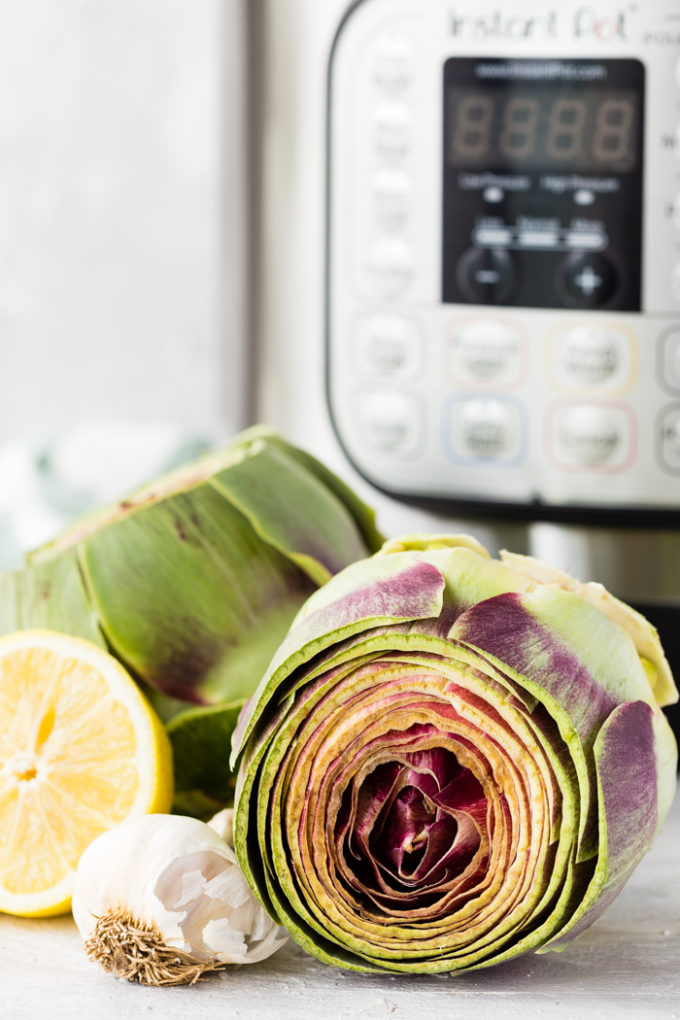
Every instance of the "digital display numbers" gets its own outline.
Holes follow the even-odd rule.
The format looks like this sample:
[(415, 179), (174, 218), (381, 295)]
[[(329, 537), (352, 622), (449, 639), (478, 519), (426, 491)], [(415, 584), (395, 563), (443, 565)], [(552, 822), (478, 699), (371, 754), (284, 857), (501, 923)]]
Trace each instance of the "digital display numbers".
[(447, 161), (451, 167), (468, 168), (489, 167), (515, 169), (526, 167), (540, 167), (551, 170), (575, 170), (591, 172), (626, 172), (636, 170), (639, 162), (639, 96), (635, 91), (592, 84), (562, 87), (551, 84), (481, 83), (462, 87), (450, 86), (446, 89)]

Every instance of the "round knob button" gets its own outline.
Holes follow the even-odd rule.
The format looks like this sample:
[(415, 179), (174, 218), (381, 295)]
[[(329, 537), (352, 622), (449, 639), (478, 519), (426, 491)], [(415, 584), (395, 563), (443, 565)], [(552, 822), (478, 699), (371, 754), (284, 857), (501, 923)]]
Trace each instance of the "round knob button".
[(562, 414), (559, 429), (559, 442), (568, 460), (573, 464), (590, 465), (605, 464), (615, 457), (624, 439), (621, 416), (616, 410), (600, 406), (583, 404), (571, 407)]
[(606, 304), (611, 301), (619, 286), (619, 274), (610, 259), (599, 253), (575, 253), (568, 256), (561, 265), (559, 281), (564, 299), (570, 306), (584, 308), (595, 308)]
[(594, 385), (604, 382), (616, 373), (621, 358), (620, 337), (608, 331), (593, 326), (580, 326), (571, 330), (564, 336), (563, 367), (565, 375), (576, 384)]
[(413, 397), (395, 391), (383, 390), (363, 395), (360, 401), (360, 416), (368, 439), (373, 447), (386, 453), (403, 454), (412, 453), (419, 442), (419, 418), (418, 405)]
[(521, 440), (521, 414), (519, 406), (512, 402), (492, 397), (475, 396), (470, 398), (456, 399), (451, 403), (450, 435), (451, 449), (454, 456), (469, 461), (493, 461), (506, 464), (519, 455)]
[(461, 414), (462, 437), (464, 445), (470, 452), (482, 457), (501, 457), (507, 450), (510, 425), (510, 418), (506, 407), (495, 399), (472, 399), (466, 403)]
[(451, 367), (457, 377), (461, 376), (469, 380), (491, 381), (507, 383), (515, 380), (519, 374), (521, 362), (521, 341), (519, 333), (513, 326), (495, 320), (478, 319), (457, 325), (451, 336)]
[(514, 262), (510, 254), (503, 249), (486, 249), (472, 248), (467, 250), (459, 261), (457, 272), (457, 282), (464, 297), (471, 302), (487, 304), (501, 304), (507, 301), (515, 289), (516, 277)]
[(422, 336), (415, 322), (395, 315), (375, 315), (360, 321), (357, 328), (358, 360), (364, 374), (405, 378), (414, 375), (422, 357)]

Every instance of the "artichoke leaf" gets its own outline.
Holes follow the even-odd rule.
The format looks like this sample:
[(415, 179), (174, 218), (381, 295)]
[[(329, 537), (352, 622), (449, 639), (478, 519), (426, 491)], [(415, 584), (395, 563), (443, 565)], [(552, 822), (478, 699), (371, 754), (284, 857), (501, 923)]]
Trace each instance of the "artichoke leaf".
[(313, 583), (277, 551), (261, 543), (244, 517), (210, 486), (205, 485), (187, 494), (181, 493), (156, 506), (142, 509), (92, 534), (81, 546), (82, 569), (103, 630), (116, 655), (151, 686), (160, 688), (166, 695), (205, 704), (244, 698), (252, 691), (253, 679), (265, 669), (273, 641), (282, 639), (298, 604), (314, 589)]

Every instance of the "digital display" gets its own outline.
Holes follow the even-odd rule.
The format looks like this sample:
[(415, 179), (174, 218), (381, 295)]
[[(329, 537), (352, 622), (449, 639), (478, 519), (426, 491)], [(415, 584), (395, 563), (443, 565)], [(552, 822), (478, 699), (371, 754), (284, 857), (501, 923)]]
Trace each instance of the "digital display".
[(488, 167), (516, 169), (537, 167), (558, 171), (580, 171), (594, 173), (628, 172), (636, 170), (640, 159), (640, 95), (630, 87), (613, 87), (606, 81), (531, 81), (491, 78), (472, 84), (449, 84), (445, 90), (446, 160), (450, 166), (465, 169)]
[(636, 311), (641, 307), (646, 66), (638, 58), (596, 57), (522, 58), (487, 56), (452, 56), (444, 60), (442, 88), (442, 208), (441, 292), (444, 303), (549, 308)]

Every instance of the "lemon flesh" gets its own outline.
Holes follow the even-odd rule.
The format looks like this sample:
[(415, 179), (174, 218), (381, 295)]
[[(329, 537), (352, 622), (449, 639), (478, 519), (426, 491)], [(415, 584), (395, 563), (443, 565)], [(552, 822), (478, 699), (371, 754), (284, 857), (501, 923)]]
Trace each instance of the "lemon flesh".
[(169, 811), (172, 799), (172, 767), (170, 743), (161, 724), (132, 678), (113, 657), (89, 641), (54, 632), (33, 630), (19, 632), (0, 639), (0, 911), (23, 916), (46, 916), (69, 911), (75, 871), (82, 852), (98, 835), (132, 815)]

